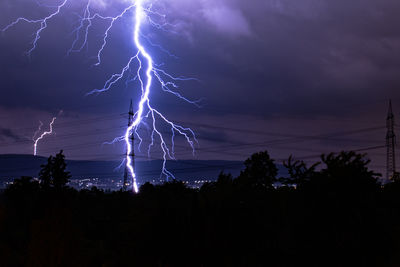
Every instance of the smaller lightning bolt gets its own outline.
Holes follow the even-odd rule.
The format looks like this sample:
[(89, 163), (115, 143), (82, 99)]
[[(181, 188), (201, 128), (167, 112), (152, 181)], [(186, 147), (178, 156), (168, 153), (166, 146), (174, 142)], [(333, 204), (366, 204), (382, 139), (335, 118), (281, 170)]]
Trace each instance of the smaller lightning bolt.
[(35, 141), (37, 136), (40, 132), (43, 125), (42, 121), (39, 121), (39, 125), (37, 130), (35, 132), (32, 138), (33, 141)]
[(41, 37), (41, 33), (46, 29), (48, 25), (48, 21), (59, 14), (62, 8), (67, 4), (68, 0), (64, 0), (60, 5), (56, 6), (56, 11), (55, 11), (46, 17), (42, 19), (39, 19), (33, 20), (22, 17), (19, 18), (14, 21), (1, 30), (3, 33), (12, 27), (21, 22), (24, 22), (32, 24), (39, 24), (40, 22), (40, 28), (36, 31), (34, 39), (32, 42), (32, 47), (28, 50), (27, 54), (30, 58), (32, 52), (36, 49), (37, 45), (38, 42)]
[(42, 128), (43, 124), (41, 121), (38, 129), (35, 133), (33, 137), (34, 145), (34, 156), (38, 155), (37, 154), (37, 148), (38, 142), (44, 138), (45, 136), (50, 135), (53, 133), (53, 125), (56, 119), (56, 117), (53, 117), (53, 118), (49, 125), (49, 131), (47, 131), (43, 132), (40, 136), (35, 139), (35, 138), (39, 133), (41, 130), (41, 126)]

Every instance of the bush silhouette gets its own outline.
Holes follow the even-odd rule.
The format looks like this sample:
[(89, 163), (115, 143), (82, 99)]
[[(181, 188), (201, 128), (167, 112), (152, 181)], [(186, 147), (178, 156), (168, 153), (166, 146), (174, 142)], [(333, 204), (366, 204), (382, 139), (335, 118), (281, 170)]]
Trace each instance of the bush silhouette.
[(57, 190), (61, 190), (66, 187), (67, 183), (68, 183), (71, 176), (69, 172), (66, 170), (66, 166), (65, 157), (62, 150), (54, 157), (50, 156), (48, 159), (47, 164), (41, 166), (41, 170), (39, 176), (40, 183), (43, 189), (53, 188)]

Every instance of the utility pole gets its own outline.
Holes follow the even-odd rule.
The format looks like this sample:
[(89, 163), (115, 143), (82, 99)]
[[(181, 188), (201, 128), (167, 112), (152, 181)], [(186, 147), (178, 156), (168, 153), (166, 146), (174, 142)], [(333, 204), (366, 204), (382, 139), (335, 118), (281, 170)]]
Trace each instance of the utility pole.
[(389, 106), (387, 118), (387, 132), (386, 136), (387, 158), (387, 181), (391, 180), (395, 177), (396, 171), (395, 159), (395, 155), (396, 137), (394, 131), (394, 116), (392, 111), (392, 107), (391, 100), (389, 102)]
[[(135, 162), (134, 143), (134, 134), (133, 131), (129, 137), (129, 140), (131, 144), (132, 149), (130, 154), (128, 156), (128, 151), (126, 152), (126, 156), (129, 157), (131, 157), (132, 163), (133, 168), (135, 168)], [(130, 102), (130, 106), (128, 114), (128, 127), (130, 127), (132, 125), (134, 117), (133, 107), (132, 100)], [(126, 191), (128, 185), (129, 185), (128, 181), (129, 171), (127, 166), (125, 166), (124, 177), (123, 190)]]

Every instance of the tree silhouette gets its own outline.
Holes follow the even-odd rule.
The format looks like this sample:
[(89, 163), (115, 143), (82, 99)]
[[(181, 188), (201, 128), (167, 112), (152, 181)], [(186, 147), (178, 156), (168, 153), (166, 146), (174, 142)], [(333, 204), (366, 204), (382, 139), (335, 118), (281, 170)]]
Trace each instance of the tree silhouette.
[(369, 170), (368, 165), (370, 161), (365, 154), (361, 154), (351, 151), (349, 152), (342, 152), (338, 154), (333, 153), (321, 156), (322, 162), (327, 166), (319, 172), (319, 175), (314, 176), (313, 181), (314, 186), (322, 187), (331, 191), (333, 190), (339, 192), (345, 191), (350, 193), (354, 191), (356, 192), (367, 191), (375, 191), (380, 187), (377, 178), (381, 175), (373, 171)]
[[(277, 168), (267, 152), (255, 153), (245, 163), (245, 168), (236, 180), (229, 174), (221, 172), (215, 182), (205, 183), (200, 190), (189, 188), (185, 183), (175, 180), (160, 185), (144, 184), (138, 194), (121, 191), (105, 192), (94, 187), (78, 191), (64, 189), (70, 176), (67, 171), (64, 157), (61, 152), (47, 160), (40, 173), (40, 183), (29, 177), (18, 178), (6, 190), (3, 197), (0, 192), (0, 255), (2, 266), (130, 266), (133, 258), (137, 266), (168, 266), (172, 267), (189, 266), (199, 267), (216, 266), (319, 266), (323, 264), (330, 266), (400, 266), (400, 257), (396, 252), (400, 245), (400, 181), (393, 181), (382, 188), (377, 181), (378, 175), (368, 168), (369, 159), (362, 154), (347, 152), (322, 156), (321, 165), (317, 170), (316, 164), (308, 166), (302, 161), (295, 161), (292, 156), (284, 163), (290, 176), (285, 180), (287, 185), (296, 185), (297, 189), (284, 186), (280, 188), (277, 179)], [(202, 256), (198, 258), (198, 251), (202, 251)]]
[(38, 191), (39, 187), (39, 183), (36, 181), (32, 181), (33, 177), (23, 176), (21, 178), (17, 179), (14, 180), (13, 184), (12, 184), (7, 188), (6, 192), (7, 194), (20, 193), (24, 194), (28, 193), (29, 194)]
[(321, 163), (319, 162), (315, 163), (309, 167), (307, 167), (306, 163), (303, 161), (295, 160), (294, 161), (293, 156), (290, 156), (288, 160), (283, 163), (284, 167), (288, 170), (289, 176), (289, 178), (281, 178), (280, 180), (283, 184), (291, 186), (296, 186), (296, 188), (300, 188), (304, 187), (306, 183), (310, 181), (316, 174), (316, 167)]
[(228, 173), (220, 172), (220, 173), (216, 182), (216, 185), (220, 187), (225, 187), (232, 186), (233, 180), (232, 174)]
[(278, 172), (278, 170), (273, 159), (271, 159), (267, 151), (265, 151), (254, 154), (244, 162), (245, 170), (241, 172), (237, 180), (238, 185), (240, 186), (256, 188), (254, 187), (269, 189), (273, 188), (273, 184), (278, 181), (276, 177)]
[(56, 189), (61, 189), (67, 185), (71, 176), (69, 172), (66, 171), (66, 167), (65, 156), (63, 155), (63, 151), (61, 150), (55, 157), (53, 160), (53, 168), (52, 172), (53, 176), (53, 184)]
[(41, 165), (41, 169), (39, 173), (39, 178), (41, 187), (45, 189), (48, 189), (50, 186), (52, 178), (53, 161), (53, 157), (51, 156), (50, 156), (47, 161), (47, 164)]
[(68, 183), (71, 176), (69, 172), (66, 170), (66, 166), (65, 157), (62, 150), (54, 157), (50, 156), (48, 159), (47, 164), (41, 165), (41, 169), (39, 173), (39, 180), (40, 178), (42, 188), (46, 190), (53, 186), (56, 190), (60, 190), (64, 188)]
[(145, 194), (144, 195), (153, 193), (155, 190), (155, 186), (152, 184), (148, 182), (145, 183), (141, 186), (139, 192), (140, 190), (141, 194)]

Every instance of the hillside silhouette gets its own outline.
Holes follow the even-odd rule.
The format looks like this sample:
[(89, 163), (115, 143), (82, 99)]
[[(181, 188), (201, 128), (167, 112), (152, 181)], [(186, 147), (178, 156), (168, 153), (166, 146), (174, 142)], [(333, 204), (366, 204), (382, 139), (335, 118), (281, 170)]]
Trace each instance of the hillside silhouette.
[(42, 164), (38, 182), (30, 177), (17, 178), (0, 197), (0, 266), (240, 266), (400, 266), (400, 183), (397, 179), (385, 185), (380, 184), (379, 175), (368, 168), (369, 161), (365, 155), (352, 152), (323, 155), (320, 161), (308, 166), (303, 162), (290, 157), (285, 163), (288, 175), (284, 177), (279, 176), (276, 164), (266, 151), (253, 154), (244, 163), (245, 169), (236, 177), (222, 171), (215, 182), (205, 184), (198, 190), (187, 188), (183, 182), (175, 180), (160, 185), (144, 184), (138, 194), (121, 191), (107, 193), (96, 188), (78, 191), (67, 186), (71, 175), (62, 151)]

